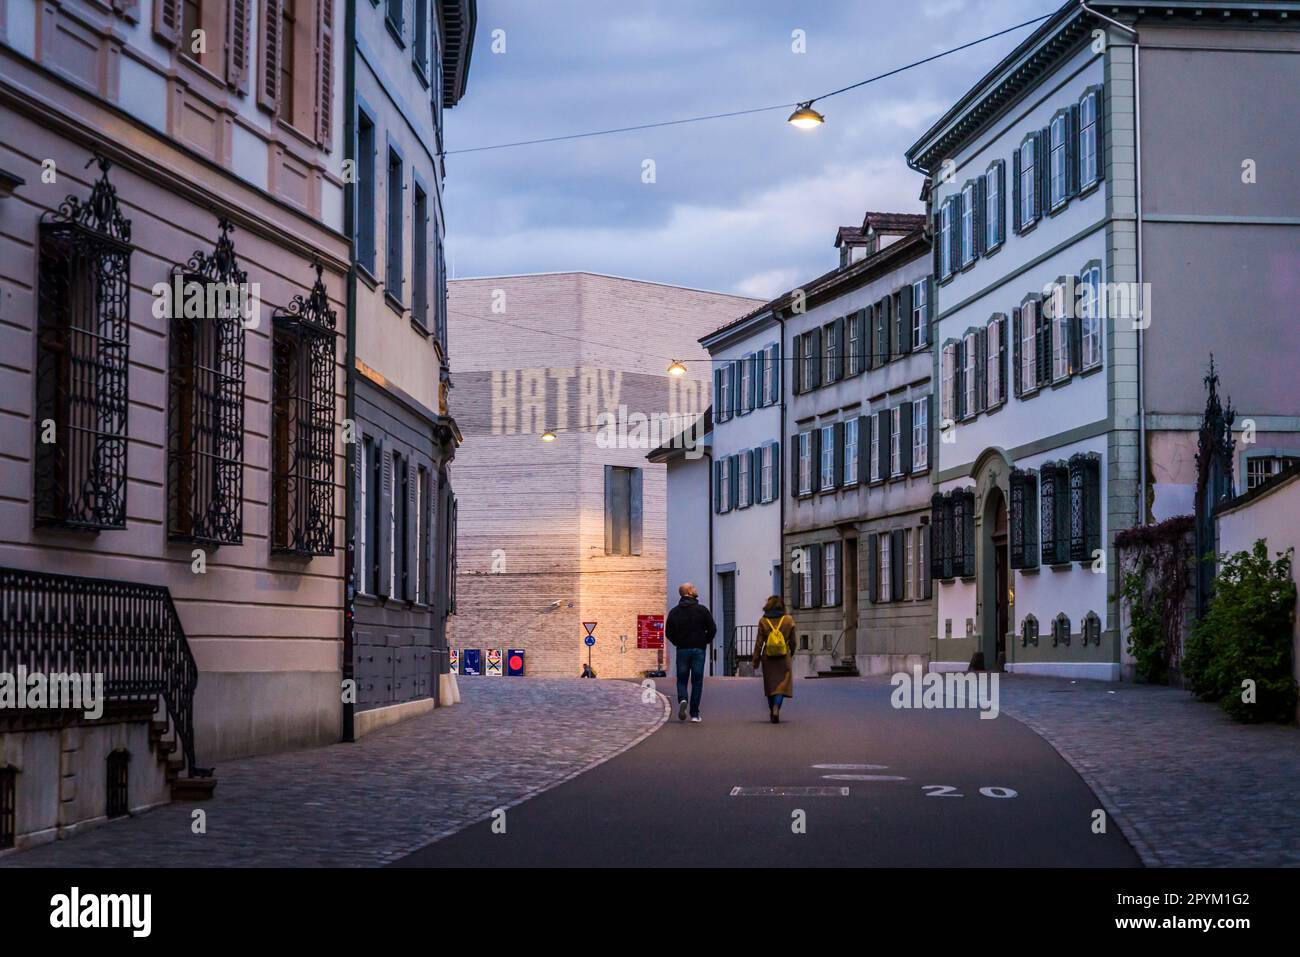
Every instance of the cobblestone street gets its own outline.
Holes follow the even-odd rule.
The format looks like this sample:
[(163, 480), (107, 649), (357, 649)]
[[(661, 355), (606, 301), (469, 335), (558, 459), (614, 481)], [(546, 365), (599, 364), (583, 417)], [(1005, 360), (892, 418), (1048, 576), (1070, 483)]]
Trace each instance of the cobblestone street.
[(1300, 866), (1300, 804), (1295, 797), (1300, 774), (1300, 730), (1293, 726), (1237, 724), (1216, 706), (1198, 701), (1187, 691), (1155, 686), (1004, 675), (1001, 684), (1002, 709), (1045, 737), (1087, 781), (1148, 866)]
[[(668, 716), (660, 697), (643, 704), (640, 687), (633, 682), (568, 679), (460, 678), (462, 703), (373, 733), (359, 742), (221, 763), (214, 800), (196, 804), (174, 804), (0, 860), (7, 867), (54, 866), (373, 866), (387, 863), (490, 814), (494, 808), (511, 806), (619, 753), (657, 728)], [(207, 811), (207, 834), (191, 834), (191, 814), (196, 807)]]

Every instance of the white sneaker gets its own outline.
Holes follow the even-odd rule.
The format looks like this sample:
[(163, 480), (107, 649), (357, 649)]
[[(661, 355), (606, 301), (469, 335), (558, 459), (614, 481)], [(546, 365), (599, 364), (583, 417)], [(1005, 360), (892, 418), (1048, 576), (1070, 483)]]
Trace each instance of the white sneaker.
[(683, 699), (679, 701), (678, 712), (679, 721), (685, 721), (687, 714), (687, 709), (688, 705), (687, 700)]
[(702, 720), (700, 716), (695, 716), (690, 719), (692, 723), (700, 723)]

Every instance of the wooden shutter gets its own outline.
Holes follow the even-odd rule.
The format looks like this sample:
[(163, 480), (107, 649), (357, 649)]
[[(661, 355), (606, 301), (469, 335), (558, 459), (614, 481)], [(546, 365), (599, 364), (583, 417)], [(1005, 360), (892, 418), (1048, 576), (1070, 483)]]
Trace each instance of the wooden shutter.
[(760, 353), (756, 352), (749, 355), (747, 360), (750, 366), (749, 386), (747, 394), (748, 409), (752, 411), (760, 406), (760, 394), (759, 389), (761, 369), (761, 364), (759, 360)]
[(889, 360), (889, 329), (888, 324), (887, 299), (882, 299), (875, 304), (875, 363), (877, 367), (883, 365)]
[(927, 456), (927, 468), (937, 471), (938, 459), (938, 443), (941, 423), (937, 423), (937, 398), (932, 392), (927, 398), (926, 440), (928, 445)]
[(1005, 241), (1005, 207), (1007, 197), (1005, 179), (1005, 162), (1000, 160), (997, 164), (998, 200), (996, 213), (997, 219), (996, 235), (999, 242)]
[(1097, 178), (1102, 181), (1105, 177), (1105, 141), (1104, 88), (1098, 87), (1095, 93), (1095, 113)]
[(904, 592), (905, 569), (903, 568), (905, 551), (903, 537), (904, 529), (894, 529), (889, 533), (890, 563), (891, 569), (890, 586), (891, 598), (894, 602), (903, 600)]
[(632, 468), (630, 478), (629, 513), (629, 529), (630, 555), (642, 555), (643, 497), (643, 470), (639, 468)]
[(1023, 393), (1023, 364), (1022, 360), (1023, 342), (1021, 337), (1022, 315), (1020, 307), (1014, 307), (1012, 311), (1012, 355), (1014, 394), (1018, 397)]
[(1067, 195), (1073, 197), (1078, 195), (1080, 188), (1079, 153), (1079, 106), (1075, 104), (1069, 108), (1067, 119), (1066, 144)]
[(392, 577), (392, 536), (393, 530), (390, 518), (392, 514), (394, 497), (393, 486), (395, 477), (392, 465), (392, 455), (384, 442), (381, 440), (374, 443), (375, 454), (380, 457), (381, 471), (381, 482), (379, 503), (380, 513), (378, 517), (379, 579), (375, 588), (375, 594), (380, 596), (397, 597), (390, 594), (389, 584)]
[(908, 354), (911, 350), (911, 332), (913, 301), (913, 286), (909, 282), (900, 289), (898, 297), (898, 316), (896, 322), (896, 327), (899, 331), (898, 354)]
[(417, 488), (418, 476), (416, 463), (412, 457), (403, 457), (406, 493), (402, 521), (404, 540), (404, 554), (402, 582), (403, 598), (408, 601), (414, 601), (416, 597), (417, 571), (419, 556), (416, 531), (417, 499)]
[(790, 583), (788, 607), (792, 609), (799, 609), (802, 596), (802, 591), (800, 575), (795, 570), (795, 555), (800, 550), (800, 546), (794, 546), (790, 551), (789, 574)]
[(1018, 233), (1022, 227), (1021, 202), (1021, 158), (1020, 149), (1018, 146), (1013, 152), (1013, 178), (1012, 187), (1013, 209), (1013, 229)]
[(879, 602), (879, 569), (878, 534), (872, 533), (867, 536), (868, 600), (873, 603)]
[(790, 486), (793, 498), (799, 496), (802, 492), (799, 482), (799, 472), (801, 445), (800, 434), (795, 434), (792, 438), (790, 449), (790, 461), (791, 471)]
[(812, 358), (812, 375), (807, 385), (810, 390), (820, 387), (822, 383), (822, 372), (824, 361), (822, 338), (822, 331), (820, 327), (815, 327), (809, 334), (809, 354)]
[(1050, 384), (1052, 380), (1052, 369), (1053, 321), (1044, 316), (1043, 300), (1039, 298), (1035, 312), (1036, 331), (1035, 340), (1037, 348), (1036, 383), (1040, 385)]
[(739, 455), (733, 455), (728, 458), (728, 476), (729, 508), (734, 510), (738, 508), (739, 504)]
[(870, 437), (872, 417), (868, 414), (857, 417), (857, 430), (858, 454), (857, 471), (855, 478), (860, 484), (866, 484), (870, 478)]
[[(363, 567), (356, 551), (356, 544), (359, 538), (358, 530), (365, 528), (364, 499), (362, 495), (362, 483), (365, 466), (364, 441), (362, 423), (358, 418), (354, 424), (354, 441), (352, 446), (353, 460), (352, 477), (352, 524), (349, 532), (353, 542), (353, 586), (357, 592), (361, 592), (364, 581)], [(374, 548), (376, 544), (368, 542), (368, 548)]]
[(781, 496), (781, 473), (782, 469), (780, 441), (774, 441), (770, 443), (771, 449), (771, 497), (768, 501), (778, 501)]
[(809, 437), (810, 475), (810, 490), (814, 492), (819, 491), (821, 487), (820, 462), (821, 429), (815, 426), (808, 433)]
[[(249, 0), (227, 0), (226, 5), (225, 78), (229, 87), (242, 94), (248, 93), (249, 57)], [(163, 0), (155, 0), (156, 4)]]
[(900, 413), (900, 470), (905, 476), (911, 473), (913, 465), (913, 444), (912, 435), (913, 413), (912, 401), (908, 400), (903, 402)]
[(750, 449), (743, 453), (748, 457), (749, 501), (751, 505), (761, 503), (761, 470), (762, 460), (761, 449)]
[(317, 0), (318, 19), (316, 37), (316, 90), (317, 94), (315, 134), (318, 145), (329, 150), (332, 136), (333, 87), (333, 0)]
[(1049, 202), (1050, 177), (1050, 128), (1044, 128), (1036, 133), (1035, 158), (1035, 197), (1034, 214), (1036, 219), (1041, 217)]
[(999, 328), (998, 339), (999, 347), (997, 372), (999, 381), (998, 388), (999, 402), (1005, 402), (1007, 394), (1007, 367), (1009, 354), (1008, 335), (1008, 323), (1005, 314), (996, 320)]
[(974, 181), (973, 196), (974, 208), (972, 214), (972, 238), (974, 255), (976, 259), (986, 251), (986, 239), (985, 230), (983, 225), (986, 218), (986, 207), (987, 203), (986, 194), (986, 177), (982, 175)]
[(919, 528), (917, 547), (925, 550), (921, 558), (920, 565), (921, 599), (930, 599), (932, 595), (933, 563), (932, 559), (933, 547), (933, 525), (922, 524)]
[(981, 411), (987, 408), (988, 385), (987, 378), (987, 326), (977, 329), (975, 338), (976, 352), (976, 389), (975, 402), (976, 408), (971, 411)]
[(833, 458), (833, 477), (835, 486), (839, 487), (843, 481), (845, 427), (843, 422), (835, 422), (832, 427), (832, 431), (834, 447)]
[(729, 416), (734, 417), (739, 415), (742, 407), (740, 391), (740, 361), (732, 361), (728, 366), (728, 372), (730, 380)]
[(806, 546), (805, 574), (812, 574), (812, 596), (811, 607), (821, 607), (823, 602), (824, 569), (823, 564), (823, 547), (819, 542)]
[(965, 405), (965, 363), (966, 341), (964, 334), (953, 343), (954, 359), (953, 390), (954, 388), (953, 406), (954, 420), (961, 420), (968, 412)]
[(782, 395), (782, 377), (783, 367), (780, 354), (781, 344), (777, 343), (768, 347), (768, 360), (772, 368), (772, 393), (769, 400), (771, 405), (779, 403)]
[(181, 0), (154, 0), (153, 30), (158, 39), (168, 46), (174, 46), (178, 44), (180, 38), (181, 22)]
[(936, 492), (931, 496), (931, 518), (929, 526), (930, 532), (929, 564), (932, 578), (942, 579), (945, 577), (943, 564), (944, 548), (943, 534), (945, 522), (946, 499), (943, 494)]
[(835, 348), (835, 358), (833, 366), (834, 377), (836, 381), (843, 379), (845, 374), (845, 317), (835, 319), (834, 326)]
[(722, 510), (722, 482), (721, 477), (722, 463), (720, 459), (713, 462), (713, 509), (715, 514), (720, 514)]
[(1081, 326), (1082, 318), (1079, 314), (1076, 300), (1069, 304), (1070, 314), (1068, 321), (1069, 338), (1068, 351), (1069, 369), (1071, 373), (1078, 372), (1082, 367), (1081, 344)]
[[(282, 51), (281, 22), (281, 0), (262, 0), (261, 47), (261, 78), (258, 94), (258, 105), (273, 114), (277, 111), (279, 102), (280, 58)], [(174, 0), (178, 5), (181, 0)]]
[(721, 388), (723, 371), (720, 367), (713, 370), (713, 407), (715, 411), (715, 417), (721, 419)]

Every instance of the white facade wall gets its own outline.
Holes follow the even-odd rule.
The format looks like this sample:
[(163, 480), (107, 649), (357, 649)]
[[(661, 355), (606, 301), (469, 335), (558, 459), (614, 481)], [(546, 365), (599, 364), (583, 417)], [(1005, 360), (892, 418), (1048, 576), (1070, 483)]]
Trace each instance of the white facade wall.
[[(766, 598), (780, 591), (781, 527), (780, 495), (767, 502), (754, 501), (747, 506), (713, 515), (713, 574), (710, 579), (711, 609), (720, 631), (715, 643), (714, 673), (722, 673), (724, 629), (720, 574), (734, 570), (735, 592), (735, 625), (757, 625)], [(712, 458), (713, 462), (776, 442), (772, 465), (774, 482), (780, 482), (779, 474), (788, 452), (781, 441), (780, 398), (786, 363), (778, 361), (776, 401), (720, 422), (715, 398)], [(736, 336), (723, 339), (723, 345), (711, 345), (709, 336), (704, 340), (716, 369), (725, 369), (729, 363), (776, 345), (781, 356), (779, 326), (773, 319), (762, 317), (764, 321), (746, 324)]]

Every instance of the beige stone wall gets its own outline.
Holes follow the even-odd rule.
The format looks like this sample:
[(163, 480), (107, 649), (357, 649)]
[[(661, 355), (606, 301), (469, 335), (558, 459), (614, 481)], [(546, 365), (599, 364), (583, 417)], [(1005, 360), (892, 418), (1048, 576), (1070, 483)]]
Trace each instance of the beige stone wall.
[[(632, 676), (656, 666), (656, 652), (636, 649), (636, 615), (666, 613), (666, 471), (644, 458), (653, 445), (603, 449), (594, 428), (597, 413), (607, 410), (663, 414), (707, 408), (710, 377), (708, 362), (687, 362), (690, 374), (679, 381), (665, 374), (672, 359), (706, 359), (697, 338), (752, 310), (759, 303), (744, 298), (583, 273), (459, 280), (450, 283), (450, 354), (456, 385), (450, 402), (466, 437), (453, 466), (459, 510), (457, 613), (451, 620), (452, 648), (523, 648), (532, 675), (576, 676), (587, 657), (581, 622), (597, 621), (592, 665), (601, 677)], [(604, 549), (604, 469), (609, 464), (643, 469), (643, 541), (641, 555), (607, 556)], [(558, 442), (541, 443), (540, 432), (557, 428)]]

